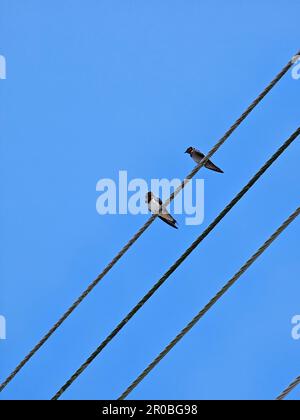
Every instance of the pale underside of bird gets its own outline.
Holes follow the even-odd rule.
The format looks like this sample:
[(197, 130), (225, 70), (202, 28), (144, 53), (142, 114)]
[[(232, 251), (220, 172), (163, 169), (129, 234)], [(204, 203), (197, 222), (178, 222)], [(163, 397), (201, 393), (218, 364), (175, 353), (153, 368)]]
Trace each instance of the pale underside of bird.
[[(187, 153), (188, 153), (194, 161), (198, 164), (200, 163), (205, 156), (202, 152), (195, 148), (191, 147), (190, 147), (184, 152)], [(208, 160), (204, 165), (206, 168), (219, 173), (224, 173), (223, 170), (222, 170), (218, 167), (210, 160)]]
[(161, 199), (157, 197), (156, 197), (151, 191), (146, 194), (146, 198), (145, 201), (148, 205), (148, 209), (154, 214), (157, 214), (160, 219), (169, 225), (176, 229), (178, 229), (177, 225), (176, 227), (177, 222), (170, 214), (167, 210), (163, 203)]

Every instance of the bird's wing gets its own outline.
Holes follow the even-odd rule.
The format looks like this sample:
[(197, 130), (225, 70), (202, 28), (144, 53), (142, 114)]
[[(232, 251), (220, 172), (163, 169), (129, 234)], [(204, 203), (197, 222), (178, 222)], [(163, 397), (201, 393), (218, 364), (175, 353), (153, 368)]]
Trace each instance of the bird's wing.
[(206, 164), (205, 165), (206, 168), (214, 171), (220, 173), (224, 173), (223, 170), (222, 170), (213, 163), (212, 161), (208, 160)]
[(164, 205), (163, 207), (162, 205), (161, 210), (159, 214), (159, 217), (166, 221), (168, 221), (173, 224), (175, 225), (177, 222), (173, 217), (168, 211)]
[(168, 212), (161, 199), (155, 197), (155, 199), (151, 200), (149, 209), (153, 214), (157, 214), (160, 219), (164, 221), (164, 222), (177, 229), (176, 223), (177, 223), (175, 219), (171, 216), (169, 212)]
[(199, 161), (200, 162), (205, 156), (204, 154), (197, 149), (194, 149), (194, 154), (193, 152), (195, 159), (196, 157)]
[(176, 221), (170, 214), (160, 214), (158, 217), (163, 221), (169, 225), (176, 229), (178, 229), (178, 227), (176, 225), (177, 222)]

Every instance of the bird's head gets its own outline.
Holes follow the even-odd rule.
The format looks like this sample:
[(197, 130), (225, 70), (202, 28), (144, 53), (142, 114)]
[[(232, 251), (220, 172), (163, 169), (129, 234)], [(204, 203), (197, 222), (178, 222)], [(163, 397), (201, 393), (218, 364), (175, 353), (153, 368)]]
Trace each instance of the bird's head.
[(190, 148), (186, 148), (188, 149), (184, 152), (190, 154), (191, 155), (194, 149), (193, 147), (188, 147)]
[(145, 198), (145, 202), (148, 203), (152, 200), (153, 196), (153, 194), (150, 190), (146, 195)]

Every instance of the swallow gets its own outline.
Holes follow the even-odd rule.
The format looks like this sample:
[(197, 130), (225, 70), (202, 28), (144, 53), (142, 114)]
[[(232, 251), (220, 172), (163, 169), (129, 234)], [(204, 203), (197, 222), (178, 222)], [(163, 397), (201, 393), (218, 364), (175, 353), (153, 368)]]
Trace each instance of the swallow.
[(178, 229), (177, 225), (176, 227), (177, 222), (169, 213), (163, 204), (162, 200), (159, 198), (157, 198), (151, 191), (146, 194), (145, 202), (148, 204), (148, 208), (153, 214), (157, 214), (160, 219), (169, 225), (176, 229)]
[[(190, 147), (185, 151), (186, 154), (187, 152), (198, 165), (201, 161), (205, 156), (203, 153), (196, 149), (192, 147)], [(222, 170), (218, 167), (210, 160), (208, 160), (204, 166), (208, 169), (212, 170), (219, 173), (224, 173), (223, 170)]]

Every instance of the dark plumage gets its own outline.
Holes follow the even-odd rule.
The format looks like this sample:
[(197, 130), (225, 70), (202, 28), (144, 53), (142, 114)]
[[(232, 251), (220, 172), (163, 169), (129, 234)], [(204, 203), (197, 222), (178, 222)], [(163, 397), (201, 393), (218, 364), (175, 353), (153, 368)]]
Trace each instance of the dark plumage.
[[(187, 153), (188, 153), (194, 161), (198, 164), (200, 163), (205, 156), (204, 154), (195, 148), (191, 147), (190, 147), (184, 152)], [(208, 160), (204, 166), (208, 169), (212, 170), (219, 173), (224, 173), (223, 170), (222, 170), (218, 167), (210, 160)]]
[(148, 209), (154, 214), (157, 214), (160, 219), (169, 225), (176, 229), (178, 229), (177, 225), (176, 227), (177, 222), (169, 213), (163, 205), (163, 203), (161, 199), (156, 197), (151, 191), (146, 194), (146, 198), (145, 201), (148, 205)]

